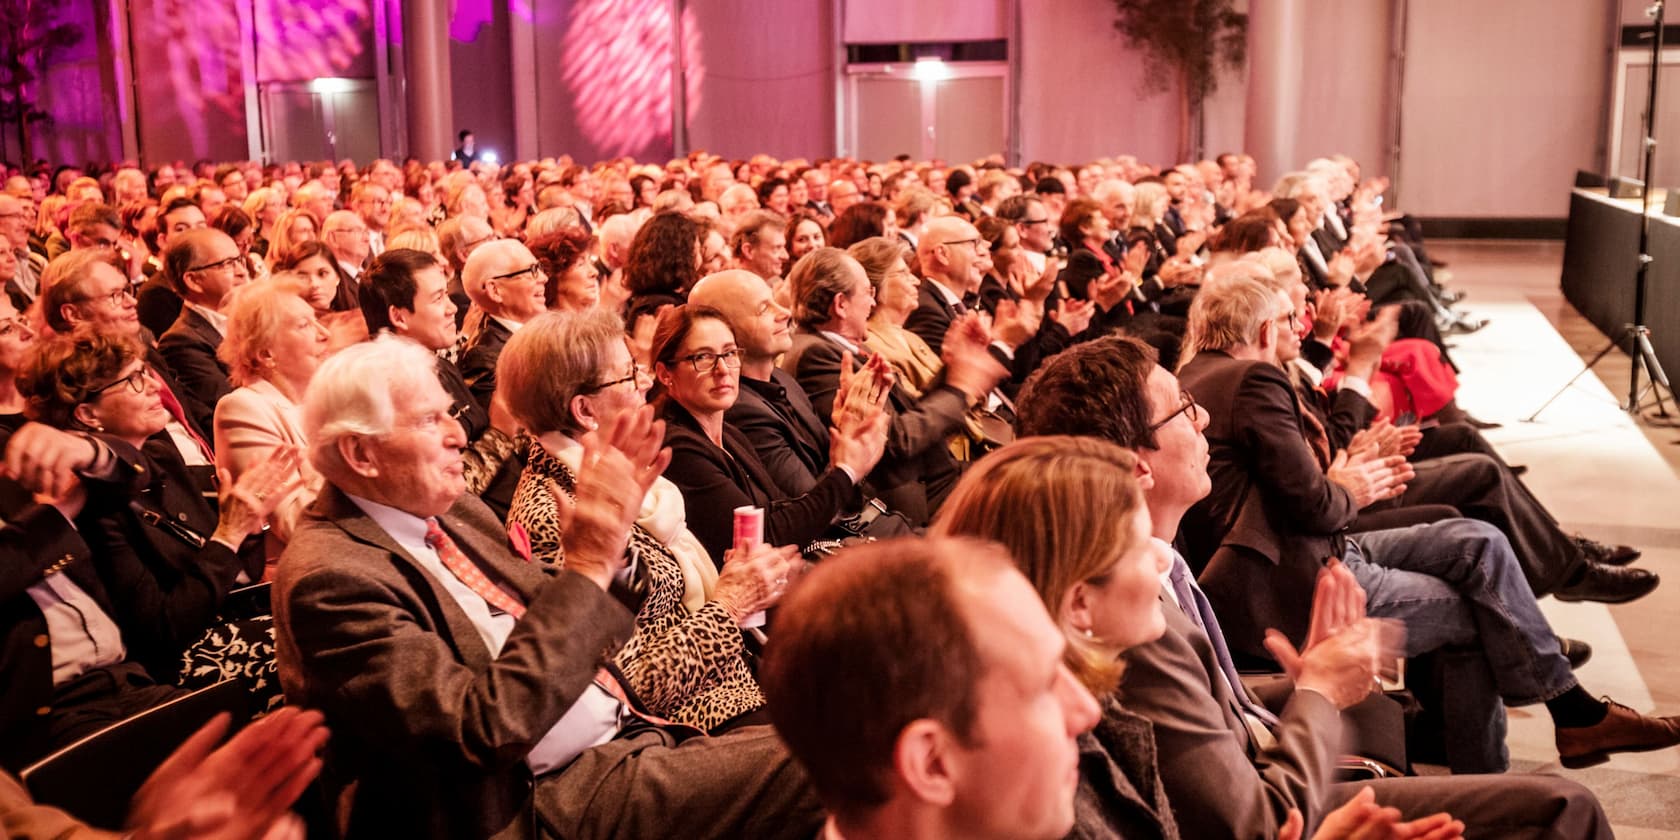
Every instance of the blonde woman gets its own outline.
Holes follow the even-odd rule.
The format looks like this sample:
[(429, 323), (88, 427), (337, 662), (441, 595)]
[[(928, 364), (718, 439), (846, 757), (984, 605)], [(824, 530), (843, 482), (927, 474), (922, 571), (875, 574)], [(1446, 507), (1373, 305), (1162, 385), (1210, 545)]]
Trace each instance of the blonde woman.
[[(302, 432), (301, 405), (303, 393), (320, 362), (328, 355), (329, 331), (317, 320), (315, 310), (306, 299), (308, 285), (293, 274), (277, 274), (267, 282), (239, 287), (226, 308), (227, 326), (224, 339), (217, 352), (235, 389), (217, 403), (213, 423), (215, 449), (220, 463), (235, 480), (291, 446), (302, 452), (308, 444)], [(313, 500), (321, 481), (304, 460), (298, 465), (301, 484), (276, 505), (270, 517), (267, 551), (270, 572), (303, 509)]]

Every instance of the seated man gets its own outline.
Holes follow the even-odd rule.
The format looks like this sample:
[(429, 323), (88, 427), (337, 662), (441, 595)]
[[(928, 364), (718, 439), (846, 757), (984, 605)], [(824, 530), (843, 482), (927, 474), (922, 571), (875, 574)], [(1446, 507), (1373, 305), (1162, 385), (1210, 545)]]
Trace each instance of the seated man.
[[(1007, 373), (987, 351), (985, 330), (969, 318), (958, 322), (945, 339), (943, 378), (916, 400), (894, 384), (887, 405), (893, 419), (885, 454), (869, 478), (869, 488), (914, 525), (924, 525), (939, 506), (961, 472), (945, 440), (961, 429), (967, 409), (987, 395)], [(861, 264), (838, 249), (822, 248), (809, 253), (796, 264), (789, 277), (795, 320), (800, 328), (781, 364), (807, 392), (819, 417), (829, 422), (841, 383), (846, 353), (862, 362), (869, 316), (875, 305), (872, 287)]]
[(961, 539), (927, 540), (904, 538), (847, 550), (843, 561), (819, 565), (785, 600), (760, 678), (774, 725), (805, 769), (831, 817), (823, 837), (865, 840), (992, 837), (1049, 840), (1065, 836), (1073, 826), (1079, 735), (1092, 728), (1100, 713), (1095, 700), (1063, 663), (1064, 638), (1043, 608), (1033, 587), (997, 546)]
[[(1292, 698), (1276, 715), (1260, 706), (1237, 677), (1220, 625), (1226, 614), (1208, 610), (1183, 558), (1173, 549), (1173, 564), (1162, 583), (1166, 632), (1160, 639), (1128, 650), (1121, 702), (1127, 711), (1150, 719), (1159, 755), (1184, 757), (1159, 762), (1161, 778), (1184, 837), (1274, 837), (1291, 809), (1301, 810), (1309, 826), (1368, 785), (1331, 783), (1332, 764), (1346, 719), (1326, 699), (1335, 693), (1291, 692)], [(1157, 365), (1153, 351), (1137, 339), (1110, 337), (1080, 346), (1050, 360), (1025, 388), (1018, 427), (1022, 435), (1088, 433), (1134, 449), (1155, 539), (1168, 544), (1177, 538), (1184, 513), (1208, 493), (1206, 413), (1182, 401), (1175, 378)], [(1379, 804), (1397, 806), (1409, 819), (1442, 809), (1467, 822), (1467, 836), (1483, 837), (1501, 829), (1526, 838), (1544, 827), (1564, 837), (1609, 837), (1609, 828), (1591, 793), (1571, 781), (1538, 775), (1385, 780), (1373, 783)], [(1349, 670), (1321, 662), (1315, 677), (1331, 684), (1349, 679)], [(1302, 670), (1295, 671), (1304, 687), (1309, 681)]]
[[(1624, 706), (1594, 699), (1575, 679), (1503, 536), (1491, 526), (1463, 518), (1343, 539), (1340, 533), (1355, 507), (1351, 492), (1337, 485), (1317, 489), (1308, 479), (1318, 468), (1306, 446), (1260, 446), (1258, 437), (1287, 442), (1286, 426), (1299, 439), (1301, 421), (1292, 397), (1277, 407), (1255, 402), (1238, 418), (1229, 405), (1255, 390), (1289, 387), (1278, 370), (1274, 385), (1205, 382), (1213, 406), (1203, 409), (1183, 392), (1176, 412), (1194, 414), (1208, 441), (1176, 454), (1190, 464), (1181, 479), (1197, 483), (1196, 503), (1174, 517), (1176, 541), (1192, 569), (1203, 567), (1199, 577), (1234, 654), (1267, 657), (1261, 640), (1274, 628), (1298, 646), (1305, 639), (1313, 584), (1328, 557), (1341, 556), (1367, 593), (1371, 616), (1402, 619), (1407, 627), (1406, 654), (1414, 656), (1440, 649), (1451, 708), (1446, 710), (1447, 758), (1455, 772), (1497, 772), (1507, 767), (1503, 708), (1544, 702), (1558, 728), (1555, 738), (1565, 766), (1600, 763), (1612, 752), (1656, 749), (1680, 743), (1680, 718), (1647, 718)], [(1147, 352), (1133, 344), (1107, 339), (1090, 347), (1078, 346), (1048, 362), (1027, 386), (1034, 412), (1018, 424), (1021, 432), (1096, 433), (1123, 445), (1149, 447), (1165, 419), (1122, 427), (1138, 418), (1138, 383), (1113, 372), (1125, 355)], [(1311, 530), (1304, 514), (1284, 514), (1292, 494), (1318, 493), (1325, 500), (1316, 516), (1341, 524), (1322, 531)], [(1148, 386), (1167, 388), (1164, 369)], [(1257, 329), (1271, 332), (1277, 319), (1269, 317)], [(1193, 549), (1213, 545), (1200, 556)]]
[[(399, 248), (384, 252), (372, 260), (359, 290), (359, 305), (371, 336), (386, 331), (415, 341), (438, 356), (435, 369), (439, 380), (452, 399), (450, 414), (462, 425), (469, 445), (463, 454), (468, 491), (483, 496), (499, 476), (507, 482), (516, 482), (522, 463), (515, 444), (516, 424), (493, 395), (489, 412), (478, 404), (455, 363), (441, 353), (455, 346), (457, 337), (455, 306), (447, 291), (448, 281), (443, 264), (428, 252)], [(518, 462), (503, 469), (510, 460)]]
[(250, 280), (247, 264), (234, 240), (218, 229), (205, 228), (186, 231), (178, 235), (164, 256), (164, 275), (170, 284), (181, 293), (184, 305), (177, 320), (158, 340), (158, 351), (165, 360), (185, 393), (193, 403), (213, 409), (219, 400), (232, 390), (227, 366), (216, 356), (226, 330), (227, 317), (221, 310), (229, 292)]
[(465, 293), (486, 318), (460, 356), (459, 368), (474, 398), (487, 410), (495, 389), (495, 366), (502, 347), (523, 322), (546, 310), (546, 277), (534, 255), (522, 244), (514, 240), (495, 240), (476, 248), (464, 263), (461, 273)]
[(466, 440), (434, 371), (435, 356), (411, 341), (386, 335), (341, 351), (317, 370), (302, 409), (312, 462), (328, 484), (293, 536), (279, 567), (274, 599), (281, 677), (289, 701), (322, 709), (336, 734), (326, 757), (335, 800), (346, 804), (348, 837), (633, 836), (808, 838), (821, 821), (802, 774), (768, 727), (752, 727), (715, 739), (642, 718), (609, 665), (632, 630), (631, 614), (606, 591), (624, 565), (626, 540), (644, 494), (669, 459), (658, 447), (664, 431), (646, 408), (586, 437), (574, 516), (566, 535), (566, 569), (551, 577), (512, 553), (500, 524), (479, 499), (464, 492), (460, 449)]

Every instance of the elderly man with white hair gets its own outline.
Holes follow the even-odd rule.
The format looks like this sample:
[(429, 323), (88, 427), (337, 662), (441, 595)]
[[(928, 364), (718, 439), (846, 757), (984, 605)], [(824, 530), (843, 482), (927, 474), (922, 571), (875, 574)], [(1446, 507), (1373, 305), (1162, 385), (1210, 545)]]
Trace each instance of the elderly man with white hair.
[(350, 836), (392, 835), (422, 838), (516, 836), (812, 837), (823, 819), (805, 778), (769, 727), (755, 726), (712, 739), (646, 718), (625, 691), (611, 658), (633, 633), (632, 616), (606, 589), (625, 570), (626, 542), (645, 493), (668, 462), (661, 426), (648, 408), (630, 412), (585, 437), (572, 517), (565, 536), (566, 566), (552, 577), (517, 553), (493, 512), (465, 490), (460, 449), (466, 441), (425, 347), (388, 334), (342, 351), (323, 365), (306, 393), (303, 409), (312, 462), (327, 482), (280, 561), (275, 587), (276, 636), (282, 683), (291, 702), (321, 709), (338, 735), (326, 752), (331, 800), (342, 804)]
[(547, 278), (535, 256), (517, 240), (496, 240), (482, 244), (466, 260), (461, 277), (464, 291), (483, 318), (459, 360), (460, 371), (480, 406), (488, 408), (495, 390), (495, 367), (503, 346), (520, 325), (546, 310), (545, 289)]

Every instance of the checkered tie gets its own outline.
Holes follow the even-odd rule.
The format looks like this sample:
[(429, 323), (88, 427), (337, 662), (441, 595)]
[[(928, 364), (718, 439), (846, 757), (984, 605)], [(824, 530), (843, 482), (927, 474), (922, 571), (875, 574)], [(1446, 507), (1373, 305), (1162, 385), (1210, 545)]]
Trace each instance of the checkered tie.
[(525, 613), (525, 607), (518, 599), (491, 581), (477, 565), (459, 549), (453, 541), (442, 529), (435, 518), (428, 518), (425, 543), (436, 552), (441, 563), (464, 584), (492, 606), (518, 619)]

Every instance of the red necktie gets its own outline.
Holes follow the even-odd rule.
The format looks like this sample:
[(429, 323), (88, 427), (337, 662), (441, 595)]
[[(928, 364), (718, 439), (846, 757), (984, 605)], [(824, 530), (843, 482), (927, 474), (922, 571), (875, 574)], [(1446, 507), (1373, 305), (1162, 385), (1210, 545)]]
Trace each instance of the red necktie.
[(212, 447), (195, 431), (186, 416), (180, 401), (161, 377), (153, 370), (152, 376), (159, 393), (160, 399), (168, 413), (186, 432), (197, 445), (209, 464), (216, 465), (216, 460)]
[(491, 581), (477, 565), (461, 551), (453, 541), (441, 528), (435, 518), (427, 518), (426, 544), (436, 552), (441, 563), (464, 584), (492, 606), (518, 619), (525, 613), (525, 607), (518, 599)]

